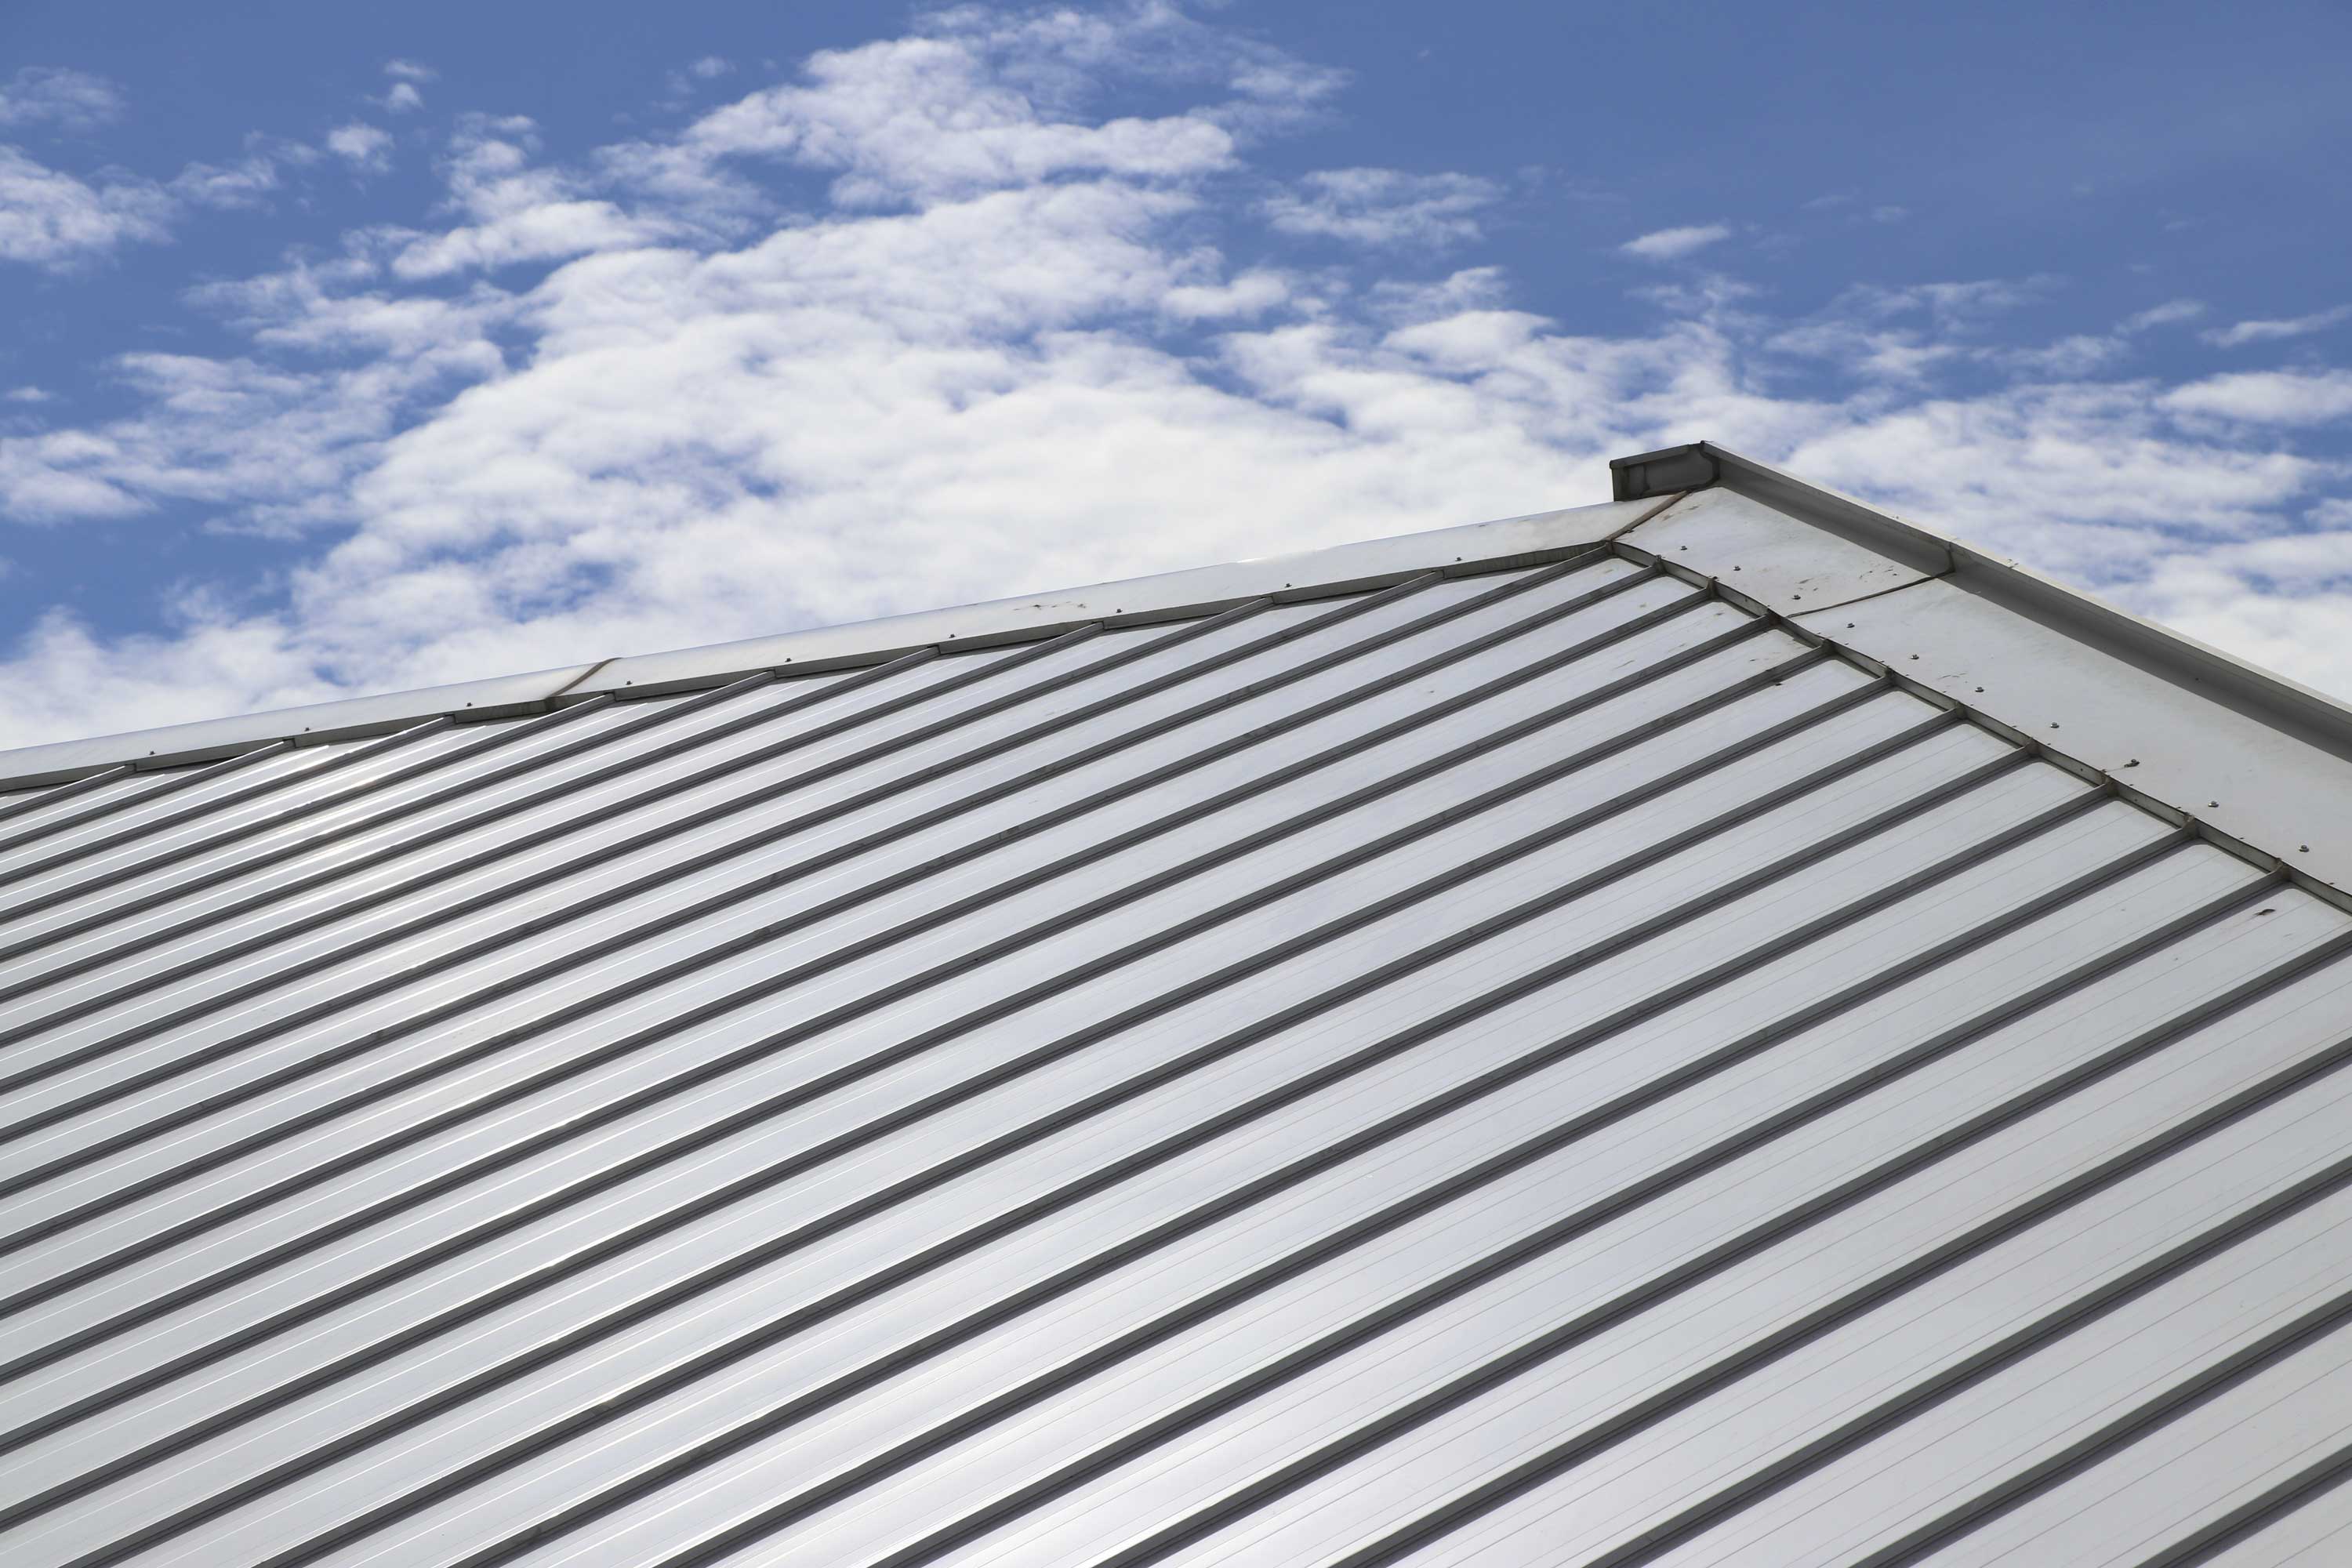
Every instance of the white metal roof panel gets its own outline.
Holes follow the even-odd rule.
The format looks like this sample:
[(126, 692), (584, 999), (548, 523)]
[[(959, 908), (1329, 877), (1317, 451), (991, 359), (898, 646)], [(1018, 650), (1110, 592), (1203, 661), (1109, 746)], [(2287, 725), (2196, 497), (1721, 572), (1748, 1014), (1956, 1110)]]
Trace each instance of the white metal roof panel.
[[(2352, 804), (2325, 745), (2008, 607), (1906, 536), (1886, 550), (1732, 478), (1699, 491), (1324, 554), (1324, 577), (1263, 563), (1138, 589), (1119, 624), (950, 612), (956, 643), (901, 647), (899, 627), (824, 633), (830, 673), (700, 660), (539, 715), (247, 752), (179, 772), (92, 774), (0, 808), (0, 1545), (14, 1563), (1743, 1563), (2318, 1562), (2350, 1517), (2352, 1338), (2352, 912), (2297, 853), (2310, 804)], [(2166, 796), (2197, 764), (2161, 724), (2252, 726), (2243, 818)], [(1981, 672), (2039, 657), (2061, 674), (2018, 694)]]

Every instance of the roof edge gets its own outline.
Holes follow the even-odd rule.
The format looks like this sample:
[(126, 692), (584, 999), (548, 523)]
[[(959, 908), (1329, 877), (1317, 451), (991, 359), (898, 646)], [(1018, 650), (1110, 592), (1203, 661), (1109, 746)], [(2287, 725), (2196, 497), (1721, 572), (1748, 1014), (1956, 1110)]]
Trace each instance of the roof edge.
[(211, 762), (279, 742), (308, 745), (365, 738), (446, 716), (463, 721), (524, 716), (596, 699), (647, 697), (718, 686), (762, 670), (803, 675), (874, 664), (929, 647), (962, 651), (1051, 637), (1086, 625), (1139, 626), (1208, 614), (1244, 599), (1303, 600), (1379, 588), (1433, 570), (1466, 574), (1544, 563), (1591, 548), (1670, 506), (1677, 493), (1564, 509), (1303, 552), (662, 653), (626, 656), (552, 669), (0, 751), (0, 793), (68, 783), (126, 763), (142, 771)]
[(1635, 501), (1715, 487), (1727, 488), (2062, 633), (2135, 668), (2212, 700), (2347, 761), (2352, 761), (2352, 706), (1958, 538), (1928, 530), (1857, 500), (1705, 441), (1612, 460), (1612, 492), (1620, 501)]

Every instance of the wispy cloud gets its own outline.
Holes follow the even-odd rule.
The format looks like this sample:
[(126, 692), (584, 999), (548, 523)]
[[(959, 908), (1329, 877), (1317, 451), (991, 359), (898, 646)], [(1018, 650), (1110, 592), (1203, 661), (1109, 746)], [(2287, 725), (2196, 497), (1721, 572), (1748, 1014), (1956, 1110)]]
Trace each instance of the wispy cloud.
[(2207, 307), (2200, 301), (2189, 299), (2176, 299), (2133, 314), (2118, 323), (2117, 331), (2126, 334), (2137, 334), (2159, 327), (2178, 324), (2202, 318)]
[(2294, 318), (2280, 320), (2250, 320), (2200, 334), (2208, 342), (2221, 347), (2237, 347), (2247, 343), (2291, 339), (2324, 331), (2352, 319), (2352, 303)]
[(173, 195), (196, 205), (227, 209), (252, 208), (262, 205), (281, 184), (277, 161), (266, 155), (255, 154), (226, 166), (193, 162), (167, 187)]
[(2352, 372), (2332, 371), (2311, 373), (2273, 371), (2228, 374), (2188, 384), (2164, 395), (2163, 405), (2178, 414), (2209, 416), (2265, 425), (2310, 426), (2352, 416)]
[(1292, 236), (1328, 237), (1373, 246), (1409, 245), (1441, 247), (1475, 240), (1481, 233), (1477, 214), (1498, 200), (1502, 189), (1494, 181), (1456, 174), (1419, 174), (1392, 169), (1353, 168), (1310, 173), (1295, 188), (1267, 198), (1261, 209), (1274, 228)]
[(1644, 260), (1655, 262), (1678, 260), (1731, 237), (1734, 231), (1727, 225), (1719, 223), (1668, 228), (1646, 233), (1620, 246), (1621, 251)]
[(119, 87), (102, 77), (66, 68), (22, 67), (0, 86), (0, 127), (49, 124), (69, 132), (86, 132), (118, 119), (125, 103)]

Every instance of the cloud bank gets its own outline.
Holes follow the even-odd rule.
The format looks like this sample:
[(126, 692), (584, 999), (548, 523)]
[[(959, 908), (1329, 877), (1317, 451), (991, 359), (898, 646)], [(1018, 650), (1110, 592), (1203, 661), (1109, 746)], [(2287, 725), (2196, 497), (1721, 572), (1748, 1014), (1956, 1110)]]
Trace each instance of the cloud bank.
[[(113, 365), (136, 409), (110, 422), (42, 424), (32, 405), (0, 434), (0, 515), (25, 528), (183, 521), (296, 541), (299, 564), (268, 584), (186, 584), (155, 634), (108, 639), (58, 610), (21, 629), (0, 682), (0, 743), (13, 744), (721, 639), (1601, 500), (1606, 457), (1706, 436), (1931, 519), (2321, 685), (2352, 691), (2352, 516), (2339, 469), (2287, 444), (2293, 431), (2352, 415), (2340, 373), (2255, 373), (2167, 386), (2130, 374), (2134, 335), (2194, 313), (2179, 307), (2044, 344), (1993, 335), (1990, 324), (2063, 289), (2054, 279), (1963, 280), (1853, 290), (1808, 315), (1769, 314), (1737, 279), (1702, 272), (1650, 291), (1642, 329), (1600, 335), (1516, 308), (1507, 275), (1435, 257), (1475, 243), (1501, 190), (1484, 176), (1357, 168), (1276, 182), (1258, 164), (1275, 137), (1335, 110), (1337, 75), (1160, 5), (1095, 15), (958, 9), (898, 37), (815, 56), (675, 130), (551, 162), (528, 120), (464, 116), (438, 142), (439, 205), (309, 247), (275, 271), (192, 289), (188, 307), (236, 333), (236, 353), (129, 355)], [(1640, 262), (1691, 258), (1731, 232), (1713, 225), (1647, 234), (1622, 248)], [(97, 208), (14, 242), (62, 254), (75, 226), (162, 221), (97, 192)]]

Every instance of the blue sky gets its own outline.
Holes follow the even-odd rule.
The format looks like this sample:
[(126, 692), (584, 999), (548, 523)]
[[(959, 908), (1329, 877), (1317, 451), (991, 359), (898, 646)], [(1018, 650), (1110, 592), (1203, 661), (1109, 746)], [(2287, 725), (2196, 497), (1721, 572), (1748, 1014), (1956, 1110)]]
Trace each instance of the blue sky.
[(122, 8), (14, 0), (0, 18), (0, 746), (721, 639), (1601, 499), (1607, 456), (1705, 435), (1995, 546), (2317, 686), (2352, 694), (2352, 358), (2350, 14), (2340, 5), (2083, 7), (1291, 5), (882, 8), (713, 3)]

